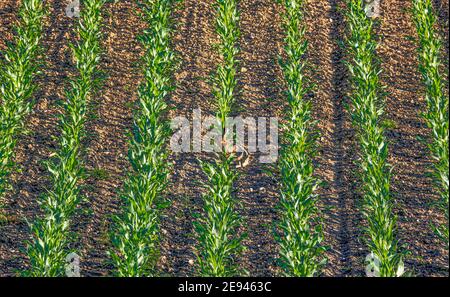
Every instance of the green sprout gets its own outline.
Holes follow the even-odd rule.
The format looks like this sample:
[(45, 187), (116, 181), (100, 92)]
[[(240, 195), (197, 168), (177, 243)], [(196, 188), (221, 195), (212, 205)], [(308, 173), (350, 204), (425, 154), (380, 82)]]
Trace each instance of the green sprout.
[(359, 142), (359, 161), (362, 192), (363, 196), (362, 211), (367, 223), (365, 228), (369, 249), (379, 261), (379, 273), (383, 278), (403, 275), (403, 268), (402, 253), (398, 251), (398, 241), (396, 237), (396, 217), (393, 213), (393, 200), (390, 190), (391, 168), (387, 161), (388, 155), (388, 148), (381, 117), (384, 115), (382, 89), (379, 80), (380, 69), (376, 54), (377, 45), (373, 35), (373, 21), (366, 14), (363, 0), (348, 0), (345, 14), (348, 28), (348, 32), (346, 41), (349, 59), (346, 63), (351, 76), (352, 90), (350, 97), (352, 103), (350, 108), (353, 124), (355, 128)]
[(27, 251), (31, 265), (30, 270), (26, 272), (27, 275), (39, 277), (52, 277), (64, 275), (65, 267), (65, 261), (68, 251), (71, 218), (80, 200), (80, 188), (79, 183), (83, 175), (82, 160), (81, 152), (82, 148), (81, 142), (85, 134), (85, 124), (87, 116), (87, 106), (96, 85), (96, 76), (101, 53), (100, 41), (101, 37), (101, 26), (102, 22), (101, 9), (106, 0), (84, 0), (76, 30), (80, 39), (76, 44), (71, 46), (78, 75), (70, 81), (70, 87), (66, 92), (64, 105), (64, 112), (60, 117), (60, 123), (61, 135), (59, 139), (59, 150), (55, 152), (55, 159), (48, 162), (48, 169), (51, 175), (52, 187), (43, 197), (39, 204), (45, 215), (32, 224), (33, 239), (28, 244)]
[(429, 129), (431, 130), (431, 141), (428, 145), (434, 164), (434, 177), (435, 183), (440, 195), (440, 199), (437, 205), (440, 211), (444, 213), (446, 222), (434, 227), (436, 233), (446, 245), (447, 249), (449, 245), (449, 103), (448, 96), (445, 95), (443, 77), (440, 72), (442, 64), (440, 55), (441, 49), (441, 40), (435, 31), (436, 18), (433, 12), (433, 5), (431, 0), (413, 0), (413, 19), (416, 26), (418, 37), (419, 69), (422, 75), (423, 81), (426, 91), (426, 95), (427, 109), (423, 116)]
[(281, 234), (276, 234), (280, 247), (280, 265), (283, 269), (285, 275), (302, 277), (318, 275), (325, 262), (323, 255), (325, 249), (322, 245), (323, 234), (317, 206), (318, 196), (316, 192), (319, 182), (314, 176), (314, 166), (312, 161), (315, 153), (315, 144), (318, 134), (314, 129), (315, 123), (311, 117), (311, 102), (304, 98), (311, 89), (305, 74), (306, 61), (304, 57), (307, 51), (303, 10), (304, 0), (284, 0), (285, 13), (284, 17), (285, 47), (286, 60), (281, 62), (287, 88), (286, 94), (289, 105), (289, 110), (285, 127), (284, 144), (280, 157), (279, 168), (281, 175), (281, 200), (280, 207), (281, 221), (277, 224)]

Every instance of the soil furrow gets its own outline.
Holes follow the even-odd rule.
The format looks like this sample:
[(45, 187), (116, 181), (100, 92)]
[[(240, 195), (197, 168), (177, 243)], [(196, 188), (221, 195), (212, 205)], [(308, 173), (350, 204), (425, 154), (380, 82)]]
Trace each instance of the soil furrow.
[[(215, 11), (213, 7), (214, 0), (199, 1), (193, 0), (185, 0), (175, 13), (174, 18), (175, 25), (173, 46), (175, 50), (179, 64), (174, 76), (176, 88), (169, 103), (173, 109), (170, 113), (170, 118), (184, 116), (192, 122), (193, 109), (201, 109), (203, 117), (214, 114), (215, 109), (209, 81), (210, 76), (216, 68), (218, 61), (218, 56), (213, 47), (217, 40), (214, 30)], [(202, 212), (203, 201), (201, 195), (203, 191), (198, 182), (205, 180), (198, 163), (198, 159), (206, 160), (207, 155), (199, 153), (178, 153), (171, 156), (173, 167), (169, 188), (166, 195), (171, 204), (164, 212), (161, 224), (162, 235), (162, 248), (159, 266), (162, 273), (179, 276), (191, 276), (195, 274), (195, 267), (197, 260), (195, 253), (197, 244), (192, 223), (195, 215)]]
[(361, 268), (358, 262), (363, 248), (358, 238), (360, 232), (357, 228), (360, 217), (356, 208), (357, 195), (354, 177), (355, 165), (352, 161), (356, 155), (354, 136), (348, 112), (345, 107), (348, 102), (347, 94), (349, 90), (348, 77), (345, 67), (342, 62), (345, 58), (345, 51), (340, 44), (343, 40), (345, 25), (341, 9), (346, 8), (341, 1), (329, 0), (331, 1), (320, 1), (308, 2), (307, 8), (308, 40), (310, 44), (309, 52), (311, 67), (311, 74), (313, 81), (317, 85), (313, 100), (313, 110), (321, 135), (318, 145), (317, 174), (325, 184), (318, 190), (321, 196), (324, 218), (325, 243), (329, 248), (327, 253), (328, 263), (323, 273), (328, 276), (347, 276), (354, 275)]
[[(239, 58), (240, 62), (239, 89), (240, 94), (237, 98), (235, 113), (243, 117), (254, 117), (266, 117), (268, 123), (270, 117), (281, 117), (284, 104), (284, 99), (280, 91), (282, 77), (277, 60), (281, 52), (283, 37), (281, 27), (281, 7), (272, 1), (259, 0), (239, 1), (241, 38), (240, 43), (241, 52)], [(247, 249), (242, 259), (244, 268), (253, 276), (269, 276), (278, 273), (275, 260), (278, 256), (276, 243), (273, 237), (273, 225), (277, 217), (275, 208), (279, 200), (278, 195), (279, 187), (273, 177), (264, 172), (265, 164), (260, 163), (260, 152), (249, 156), (250, 160), (247, 166), (239, 169), (240, 175), (235, 187), (238, 200), (241, 204), (241, 209), (244, 226), (243, 231), (247, 233), (247, 237), (244, 243)]]

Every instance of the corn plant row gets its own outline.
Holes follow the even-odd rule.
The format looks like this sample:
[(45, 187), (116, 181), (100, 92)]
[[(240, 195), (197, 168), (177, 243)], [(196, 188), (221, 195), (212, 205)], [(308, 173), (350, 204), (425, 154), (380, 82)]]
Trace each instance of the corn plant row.
[[(198, 255), (199, 261), (199, 275), (218, 277), (237, 275), (239, 270), (234, 263), (234, 259), (243, 248), (241, 244), (242, 237), (237, 235), (237, 229), (240, 223), (240, 219), (234, 209), (236, 203), (232, 193), (237, 174), (232, 167), (234, 158), (233, 154), (228, 154), (224, 148), (214, 163), (201, 162), (201, 166), (208, 180), (204, 185), (207, 191), (204, 195), (204, 217), (195, 223), (195, 228), (197, 232), (199, 241)], [(218, 67), (214, 80), (213, 93), (218, 107), (217, 116), (218, 125), (225, 139), (230, 138), (223, 134), (226, 126), (227, 117), (231, 111), (235, 96), (235, 90), (237, 82), (236, 74), (237, 62), (236, 57), (239, 52), (237, 44), (240, 35), (239, 26), (239, 17), (236, 0), (216, 0), (216, 31), (220, 39), (219, 51), (223, 61)]]
[(347, 45), (349, 57), (347, 65), (350, 73), (353, 90), (351, 96), (351, 116), (359, 140), (360, 156), (359, 160), (363, 198), (362, 210), (367, 222), (365, 229), (368, 236), (368, 245), (373, 257), (375, 272), (381, 276), (397, 276), (403, 273), (402, 255), (398, 250), (398, 242), (396, 238), (396, 217), (393, 213), (393, 201), (390, 191), (391, 168), (387, 162), (388, 152), (387, 142), (384, 136), (384, 130), (380, 119), (384, 112), (383, 108), (382, 89), (379, 80), (380, 66), (375, 54), (377, 45), (373, 35), (373, 22), (365, 13), (363, 0), (347, 0), (346, 20), (348, 25)]
[(440, 200), (438, 204), (439, 209), (444, 213), (446, 219), (446, 223), (436, 226), (435, 230), (438, 236), (445, 242), (448, 248), (449, 242), (449, 230), (448, 226), (449, 218), (449, 108), (448, 96), (445, 95), (443, 77), (440, 72), (441, 62), (440, 51), (441, 53), (441, 40), (435, 30), (436, 21), (431, 0), (413, 0), (413, 17), (416, 27), (418, 35), (419, 67), (426, 89), (426, 95), (427, 109), (423, 116), (428, 126), (432, 130), (431, 141), (428, 146), (434, 161), (434, 176), (437, 188), (440, 194)]
[(139, 107), (135, 117), (134, 127), (130, 141), (129, 158), (133, 170), (126, 179), (122, 196), (124, 203), (123, 213), (115, 218), (115, 226), (111, 236), (114, 249), (110, 254), (118, 276), (150, 276), (154, 274), (154, 265), (158, 255), (158, 233), (159, 209), (163, 202), (162, 193), (166, 187), (168, 179), (169, 168), (167, 162), (168, 153), (166, 145), (170, 132), (170, 125), (166, 118), (166, 114), (168, 107), (165, 100), (173, 88), (172, 79), (174, 56), (171, 46), (171, 13), (174, 0), (144, 0), (140, 2), (144, 19), (148, 27), (139, 38), (146, 52), (143, 58), (144, 66), (144, 80), (138, 89)]
[(315, 192), (319, 182), (314, 176), (314, 167), (312, 161), (315, 150), (315, 144), (318, 134), (314, 129), (315, 123), (311, 117), (311, 102), (304, 98), (312, 88), (305, 76), (306, 61), (304, 57), (307, 51), (307, 42), (305, 38), (305, 29), (303, 13), (304, 0), (284, 0), (285, 13), (284, 18), (284, 29), (286, 33), (284, 50), (287, 58), (281, 62), (287, 87), (287, 95), (289, 107), (287, 122), (284, 128), (284, 144), (281, 153), (279, 167), (281, 174), (281, 222), (279, 223), (280, 233), (276, 235), (280, 245), (280, 265), (287, 276), (313, 276), (318, 274), (325, 261), (323, 257), (324, 248), (321, 244), (323, 235), (318, 214), (317, 204), (318, 196)]
[(37, 58), (41, 49), (40, 42), (43, 34), (43, 20), (46, 13), (43, 1), (39, 0), (23, 0), (20, 7), (19, 12), (20, 22), (16, 29), (16, 35), (12, 44), (10, 44), (4, 54), (4, 61), (1, 61), (0, 70), (0, 185), (0, 200), (8, 187), (7, 179), (14, 167), (14, 155), (17, 139), (17, 135), (23, 132), (24, 128), (24, 120), (30, 112), (32, 108), (32, 98), (36, 85), (34, 81), (39, 69), (39, 62)]
[(65, 259), (68, 253), (70, 220), (80, 199), (80, 193), (79, 182), (82, 177), (81, 150), (81, 141), (85, 134), (84, 126), (86, 119), (88, 100), (92, 97), (98, 74), (98, 67), (101, 51), (100, 45), (102, 17), (101, 10), (105, 0), (84, 0), (77, 28), (77, 33), (80, 39), (76, 44), (71, 46), (78, 74), (70, 82), (70, 87), (66, 92), (66, 98), (63, 104), (64, 112), (60, 117), (60, 123), (61, 135), (59, 139), (59, 149), (55, 154), (55, 159), (48, 163), (48, 169), (51, 175), (52, 187), (40, 202), (44, 215), (43, 219), (38, 219), (32, 226), (34, 238), (28, 245), (27, 249), (31, 264), (31, 269), (27, 272), (32, 276), (61, 276), (64, 272)]

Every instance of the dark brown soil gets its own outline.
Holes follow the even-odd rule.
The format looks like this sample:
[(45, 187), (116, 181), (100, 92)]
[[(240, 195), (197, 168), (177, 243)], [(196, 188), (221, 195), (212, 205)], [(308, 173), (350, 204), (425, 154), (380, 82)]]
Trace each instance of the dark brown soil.
[[(127, 159), (127, 134), (132, 124), (132, 104), (136, 99), (136, 88), (141, 78), (138, 63), (142, 50), (135, 37), (146, 27), (136, 14), (137, 6), (133, 0), (124, 0), (117, 3), (108, 3), (105, 8), (104, 53), (100, 68), (107, 76), (101, 91), (93, 98), (87, 129), (85, 162), (87, 174), (83, 190), (85, 199), (73, 221), (73, 247), (79, 250), (82, 260), (82, 274), (86, 276), (105, 276), (113, 273), (106, 254), (110, 247), (108, 235), (112, 215), (120, 210), (120, 199), (118, 194), (129, 165)], [(416, 46), (408, 37), (416, 35), (408, 9), (410, 1), (398, 0), (385, 0), (377, 33), (382, 36), (378, 52), (383, 67), (382, 82), (387, 88), (386, 118), (396, 123), (386, 132), (390, 145), (390, 162), (393, 166), (392, 191), (395, 199), (400, 242), (410, 253), (406, 258), (406, 269), (420, 276), (448, 276), (448, 251), (436, 239), (430, 227), (429, 221), (442, 221), (442, 215), (431, 206), (431, 202), (438, 198), (427, 175), (431, 162), (425, 145), (416, 139), (418, 135), (426, 138), (429, 132), (419, 114), (425, 107), (422, 84), (417, 69)], [(308, 28), (310, 75), (317, 86), (313, 97), (314, 111), (321, 134), (318, 149), (316, 174), (324, 182), (320, 190), (325, 229), (325, 244), (330, 247), (326, 254), (328, 261), (323, 273), (327, 276), (364, 276), (364, 259), (367, 252), (361, 233), (362, 219), (358, 210), (359, 196), (356, 169), (357, 144), (345, 105), (348, 101), (348, 75), (342, 61), (346, 56), (339, 43), (343, 38), (345, 27), (343, 16), (339, 9), (344, 1), (327, 0), (323, 1), (308, 1), (306, 23)], [(73, 73), (72, 59), (67, 44), (74, 41), (73, 25), (76, 20), (65, 17), (63, 1), (49, 1), (51, 13), (46, 26), (44, 41), (46, 65), (38, 81), (40, 88), (36, 95), (36, 107), (27, 122), (30, 134), (21, 137), (17, 149), (17, 162), (22, 170), (12, 175), (14, 190), (6, 195), (7, 220), (0, 224), (0, 276), (11, 276), (28, 266), (26, 255), (21, 251), (30, 235), (27, 222), (40, 215), (38, 200), (49, 186), (48, 175), (44, 163), (56, 147), (54, 137), (59, 135), (56, 116), (61, 110), (55, 103), (63, 99), (68, 76)], [(281, 26), (281, 7), (272, 0), (240, 0), (241, 23), (239, 82), (235, 113), (244, 116), (283, 117), (285, 105), (282, 78), (277, 60), (283, 49), (283, 32)], [(220, 59), (212, 46), (218, 41), (214, 31), (214, 0), (184, 0), (174, 12), (175, 25), (173, 45), (179, 62), (173, 78), (177, 88), (170, 98), (171, 117), (184, 115), (191, 119), (193, 109), (201, 108), (204, 116), (212, 114), (215, 109), (208, 80)], [(165, 195), (172, 203), (164, 212), (161, 221), (161, 256), (157, 267), (161, 275), (188, 276), (195, 274), (197, 244), (192, 223), (194, 213), (201, 213), (203, 191), (199, 184), (204, 178), (197, 160), (211, 158), (206, 154), (174, 154), (169, 158), (173, 166), (170, 184)], [(244, 242), (247, 249), (239, 260), (240, 266), (254, 276), (273, 276), (279, 273), (276, 263), (277, 245), (273, 238), (272, 227), (277, 218), (276, 207), (279, 200), (277, 176), (268, 176), (256, 155), (252, 155), (247, 165), (238, 169), (240, 174), (235, 193), (240, 204), (237, 208), (245, 222), (240, 231), (248, 234)], [(0, 5), (0, 52), (12, 36), (11, 32), (18, 6), (17, 1), (1, 0)], [(448, 0), (436, 1), (440, 31), (448, 31)], [(448, 68), (448, 36), (443, 50)]]
[[(175, 14), (175, 25), (174, 48), (178, 54), (179, 66), (174, 76), (177, 88), (172, 97), (170, 103), (172, 108), (171, 117), (182, 116), (192, 119), (194, 109), (201, 109), (202, 117), (213, 115), (214, 108), (209, 79), (219, 61), (219, 57), (212, 48), (218, 41), (214, 33), (214, 17), (213, 0), (200, 1), (192, 0), (185, 0)], [(194, 275), (194, 271), (197, 260), (195, 250), (197, 244), (192, 222), (193, 216), (201, 212), (202, 200), (202, 190), (198, 182), (204, 179), (197, 159), (204, 159), (208, 157), (204, 154), (181, 153), (172, 156), (173, 167), (171, 183), (167, 192), (167, 197), (173, 204), (165, 211), (161, 226), (163, 236), (160, 264), (162, 274), (167, 275), (185, 276)]]
[(341, 1), (316, 1), (309, 3), (307, 7), (308, 39), (310, 43), (310, 54), (311, 72), (317, 87), (313, 100), (316, 119), (320, 119), (318, 126), (322, 136), (319, 141), (318, 148), (318, 164), (317, 175), (323, 180), (324, 184), (320, 191), (325, 223), (325, 244), (330, 247), (327, 254), (328, 262), (324, 274), (330, 276), (361, 275), (363, 266), (360, 262), (364, 255), (361, 251), (366, 248), (359, 242), (360, 232), (357, 227), (360, 221), (360, 216), (356, 208), (357, 190), (355, 186), (356, 177), (352, 175), (356, 168), (352, 161), (356, 158), (354, 142), (354, 135), (345, 104), (349, 102), (346, 96), (348, 92), (347, 73), (342, 61), (346, 57), (338, 42), (342, 41), (345, 27), (342, 14), (339, 10), (343, 8)]

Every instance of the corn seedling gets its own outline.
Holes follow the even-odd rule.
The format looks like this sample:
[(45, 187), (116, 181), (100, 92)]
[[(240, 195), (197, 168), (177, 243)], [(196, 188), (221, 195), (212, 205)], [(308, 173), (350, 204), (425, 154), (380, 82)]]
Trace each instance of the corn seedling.
[(16, 35), (12, 44), (10, 44), (4, 54), (4, 60), (0, 64), (0, 207), (2, 197), (8, 186), (8, 177), (14, 167), (14, 153), (18, 134), (22, 133), (24, 129), (24, 121), (26, 117), (30, 112), (33, 104), (31, 99), (36, 88), (34, 80), (39, 71), (39, 62), (37, 58), (41, 49), (40, 42), (43, 34), (43, 20), (46, 14), (44, 4), (42, 0), (23, 0), (20, 7), (19, 12), (20, 22), (16, 29)]
[(444, 242), (448, 249), (449, 241), (449, 230), (448, 226), (449, 218), (449, 108), (448, 96), (445, 95), (443, 79), (440, 70), (442, 64), (440, 55), (441, 49), (441, 40), (435, 30), (436, 21), (431, 0), (413, 0), (413, 17), (416, 27), (418, 36), (419, 68), (422, 75), (426, 90), (426, 95), (427, 109), (423, 116), (431, 132), (431, 141), (428, 146), (434, 161), (434, 178), (441, 198), (438, 204), (439, 209), (444, 213), (447, 222), (435, 227), (435, 232)]
[[(240, 220), (234, 210), (235, 202), (232, 194), (233, 184), (236, 179), (237, 175), (232, 168), (234, 158), (232, 154), (228, 154), (223, 150), (213, 164), (201, 161), (201, 166), (209, 181), (203, 185), (208, 190), (204, 195), (204, 208), (205, 216), (194, 224), (200, 242), (198, 251), (199, 265), (199, 275), (218, 277), (237, 275), (239, 271), (234, 263), (234, 258), (243, 248), (241, 244), (242, 236), (236, 235)], [(222, 135), (225, 130), (227, 117), (232, 110), (237, 82), (236, 75), (237, 62), (236, 57), (239, 52), (237, 45), (240, 33), (239, 28), (239, 17), (236, 0), (216, 0), (216, 31), (220, 40), (219, 49), (223, 62), (218, 66), (214, 80), (213, 92), (218, 108), (216, 116)]]
[(348, 27), (347, 45), (350, 62), (346, 63), (350, 72), (353, 89), (351, 96), (351, 114), (359, 142), (360, 148), (360, 158), (359, 163), (361, 171), (361, 181), (363, 197), (363, 213), (367, 221), (366, 232), (368, 236), (368, 243), (370, 251), (379, 262), (379, 276), (400, 276), (403, 272), (402, 254), (398, 250), (398, 243), (396, 237), (396, 217), (393, 213), (393, 201), (390, 191), (391, 168), (387, 162), (388, 148), (380, 118), (383, 114), (382, 88), (379, 81), (380, 66), (375, 54), (377, 44), (373, 36), (373, 22), (366, 14), (363, 7), (364, 0), (349, 0), (346, 13)]
[(45, 215), (42, 219), (37, 220), (31, 227), (35, 238), (28, 244), (28, 253), (31, 264), (31, 268), (28, 274), (32, 276), (60, 276), (64, 274), (65, 258), (68, 252), (70, 219), (75, 210), (80, 198), (79, 182), (82, 176), (81, 151), (81, 141), (85, 135), (84, 126), (86, 119), (88, 101), (93, 94), (101, 51), (100, 45), (102, 17), (101, 10), (105, 0), (84, 0), (77, 28), (79, 39), (76, 45), (71, 46), (78, 74), (70, 83), (70, 87), (66, 93), (66, 99), (63, 104), (64, 112), (60, 117), (61, 135), (59, 139), (59, 149), (56, 153), (55, 161), (48, 163), (48, 169), (51, 175), (53, 188), (49, 190), (40, 202), (41, 207)]
[(288, 118), (285, 127), (285, 144), (282, 150), (279, 165), (281, 176), (281, 221), (278, 225), (281, 232), (277, 236), (280, 246), (280, 265), (287, 276), (313, 276), (318, 274), (325, 261), (322, 255), (325, 248), (321, 245), (322, 239), (322, 231), (318, 215), (317, 203), (318, 197), (315, 193), (319, 181), (313, 176), (314, 168), (312, 161), (315, 143), (318, 134), (314, 129), (315, 124), (311, 117), (311, 102), (304, 98), (310, 90), (305, 73), (306, 63), (304, 57), (307, 50), (307, 42), (305, 38), (305, 29), (303, 13), (304, 0), (283, 0), (285, 8), (284, 23), (284, 29), (286, 33), (285, 42), (285, 48), (286, 60), (281, 62), (287, 87), (287, 95), (289, 106)]
[(233, 188), (233, 184), (236, 179), (237, 175), (232, 167), (233, 163), (233, 159), (231, 156), (221, 155), (219, 160), (214, 163), (201, 162), (202, 170), (207, 176), (208, 182), (204, 184), (208, 192), (204, 194), (204, 210), (205, 214), (204, 218), (199, 221), (195, 222), (195, 227), (199, 237), (199, 274), (203, 276), (220, 277), (237, 275), (240, 272), (234, 264), (234, 257), (243, 250), (241, 243), (242, 237), (236, 236), (236, 232), (241, 221), (234, 209), (235, 202), (232, 194)]
[(159, 207), (163, 201), (161, 196), (167, 184), (169, 169), (167, 162), (168, 153), (166, 146), (170, 133), (169, 121), (165, 118), (168, 107), (165, 100), (173, 88), (171, 81), (174, 61), (174, 55), (170, 46), (171, 40), (171, 14), (174, 0), (144, 0), (140, 2), (144, 19), (148, 27), (139, 38), (146, 52), (143, 58), (144, 66), (144, 80), (138, 89), (139, 109), (135, 115), (134, 127), (130, 141), (129, 158), (133, 170), (126, 179), (122, 197), (125, 205), (123, 213), (115, 218), (115, 229), (111, 236), (114, 249), (110, 254), (118, 276), (136, 277), (143, 276), (149, 276), (154, 273), (153, 267), (158, 255), (158, 235)]

